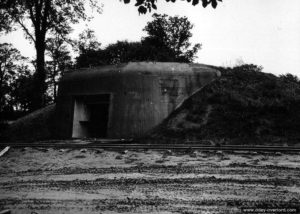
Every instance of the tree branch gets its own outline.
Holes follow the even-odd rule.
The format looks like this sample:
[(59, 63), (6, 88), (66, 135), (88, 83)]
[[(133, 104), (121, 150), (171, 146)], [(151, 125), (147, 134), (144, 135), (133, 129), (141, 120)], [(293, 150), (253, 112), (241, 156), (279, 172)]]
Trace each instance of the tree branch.
[(32, 39), (33, 42), (37, 42), (36, 41), (33, 36), (26, 27), (22, 22), (20, 19), (16, 19), (16, 20), (21, 26), (25, 32), (29, 37), (31, 39)]

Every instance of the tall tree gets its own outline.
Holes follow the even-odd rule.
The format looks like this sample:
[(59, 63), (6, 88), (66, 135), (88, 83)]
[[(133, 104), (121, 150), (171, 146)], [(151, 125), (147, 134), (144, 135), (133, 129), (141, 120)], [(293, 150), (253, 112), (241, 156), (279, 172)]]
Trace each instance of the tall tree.
[(31, 70), (25, 65), (22, 66), (18, 68), (18, 70), (19, 75), (18, 76), (12, 83), (10, 87), (10, 101), (9, 106), (13, 107), (13, 115), (17, 116), (19, 112), (23, 115), (34, 110), (32, 99), (33, 101), (32, 96), (34, 95), (33, 80), (33, 76)]
[(19, 51), (10, 44), (6, 43), (2, 43), (0, 46), (0, 111), (1, 115), (0, 119), (2, 119), (4, 112), (13, 112), (13, 110), (18, 108), (18, 101), (15, 95), (16, 91), (21, 91), (26, 89), (23, 88), (16, 88), (16, 82), (20, 79), (30, 75), (30, 71), (26, 65), (27, 59), (21, 55)]
[[(0, 3), (0, 20), (6, 19), (4, 21), (0, 21), (0, 30), (4, 30), (8, 31), (12, 29), (13, 24), (16, 23), (23, 29), (28, 39), (33, 42), (36, 50), (36, 71), (34, 75), (34, 81), (35, 95), (33, 99), (35, 108), (41, 107), (45, 104), (44, 97), (46, 86), (45, 81), (46, 77), (45, 62), (45, 58), (46, 40), (48, 35), (54, 32), (63, 35), (67, 34), (70, 30), (70, 25), (77, 23), (81, 20), (85, 20), (89, 19), (85, 12), (85, 0), (74, 0), (72, 1), (66, 0), (3, 0)], [(90, 6), (100, 12), (101, 8), (99, 5), (97, 0), (89, 0)], [(27, 25), (31, 23), (31, 27)]]
[(20, 62), (25, 59), (25, 58), (21, 56), (20, 52), (16, 49), (10, 44), (6, 43), (2, 43), (1, 45), (0, 43), (0, 112), (2, 112), (4, 107), (7, 106), (10, 92), (10, 88), (12, 84), (17, 77), (18, 73), (17, 72), (18, 67), (21, 66)]
[[(157, 5), (156, 4), (157, 0), (135, 0), (136, 2), (135, 6), (139, 8), (138, 9), (139, 13), (143, 14), (147, 13), (147, 11), (151, 12), (152, 9), (156, 10), (157, 9)], [(187, 1), (189, 3), (191, 2), (193, 6), (198, 5), (200, 1), (202, 2), (202, 5), (204, 8), (210, 5), (214, 8), (216, 8), (218, 4), (218, 2), (222, 2), (222, 0), (185, 0), (183, 1)], [(170, 2), (174, 3), (177, 1), (175, 0), (166, 0), (166, 2)], [(125, 4), (131, 3), (130, 2), (130, 0), (123, 0)]]
[(191, 47), (191, 42), (189, 41), (192, 36), (191, 30), (193, 29), (193, 24), (189, 21), (187, 17), (169, 16), (165, 14), (164, 15), (156, 14), (156, 13), (151, 16), (155, 19), (149, 22), (148, 22), (144, 30), (148, 33), (147, 37), (143, 38), (143, 43), (149, 43), (157, 47), (163, 47), (171, 51), (176, 61), (183, 62), (192, 62), (196, 56), (196, 54), (202, 45), (198, 43)]
[(81, 67), (86, 67), (90, 66), (107, 64), (105, 58), (102, 54), (104, 54), (103, 53), (100, 48), (101, 44), (98, 40), (96, 36), (94, 31), (90, 29), (85, 29), (84, 31), (79, 34), (79, 38), (78, 39), (75, 43), (76, 44), (74, 48), (76, 52), (80, 55), (76, 58), (76, 66)]
[(85, 67), (108, 64), (115, 64), (140, 61), (153, 61), (176, 62), (193, 62), (196, 57), (196, 55), (201, 46), (200, 44), (195, 44), (193, 47), (189, 40), (192, 36), (191, 29), (192, 31), (193, 26), (186, 17), (171, 16), (154, 14), (152, 22), (148, 22), (144, 30), (149, 34), (138, 42), (119, 41), (109, 45), (104, 49), (100, 49), (98, 45), (94, 45), (96, 39), (92, 36), (90, 36), (94, 42), (90, 42), (87, 36), (81, 36), (78, 43), (79, 55), (76, 60), (76, 65), (79, 67)]
[(56, 100), (57, 92), (57, 88), (58, 82), (60, 78), (68, 67), (71, 67), (72, 63), (71, 59), (70, 52), (68, 49), (68, 43), (67, 43), (65, 38), (64, 38), (59, 34), (57, 34), (47, 39), (46, 44), (46, 53), (50, 58), (51, 59), (46, 62), (47, 72), (47, 78), (46, 82), (47, 84), (48, 92), (50, 92), (51, 102), (55, 102)]
[(79, 38), (77, 42), (76, 40), (77, 46), (77, 50), (80, 54), (85, 53), (91, 51), (96, 51), (100, 48), (101, 44), (98, 40), (95, 34), (95, 31), (90, 29), (86, 29), (81, 33), (79, 34)]

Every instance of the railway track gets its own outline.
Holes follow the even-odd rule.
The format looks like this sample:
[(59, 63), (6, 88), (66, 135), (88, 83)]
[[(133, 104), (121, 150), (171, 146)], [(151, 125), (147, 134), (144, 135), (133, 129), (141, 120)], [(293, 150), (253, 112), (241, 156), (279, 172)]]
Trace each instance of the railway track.
[(98, 143), (78, 144), (54, 143), (26, 143), (3, 145), (4, 146), (9, 146), (13, 148), (22, 148), (26, 147), (41, 148), (56, 148), (60, 149), (64, 148), (81, 149), (85, 148), (86, 149), (98, 149), (121, 150), (132, 150), (143, 149), (148, 150), (146, 149), (161, 150), (189, 150), (194, 151), (192, 150), (207, 151), (242, 151), (265, 152), (300, 152), (300, 147), (282, 146), (259, 146), (231, 145), (226, 145), (216, 146), (196, 144), (195, 143), (191, 144), (143, 144), (139, 143), (117, 142), (106, 142), (102, 143)]

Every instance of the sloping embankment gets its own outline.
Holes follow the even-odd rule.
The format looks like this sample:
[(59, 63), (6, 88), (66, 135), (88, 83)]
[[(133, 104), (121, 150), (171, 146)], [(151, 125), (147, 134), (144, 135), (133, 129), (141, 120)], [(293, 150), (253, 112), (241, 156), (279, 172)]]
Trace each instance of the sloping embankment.
[(55, 107), (55, 103), (46, 107), (33, 112), (17, 120), (9, 126), (7, 130), (3, 134), (2, 141), (9, 142), (27, 142), (45, 139), (49, 139), (54, 136), (52, 134), (54, 129)]
[(158, 126), (148, 133), (147, 138), (158, 141), (177, 142), (182, 142), (184, 140), (195, 141), (202, 140), (217, 144), (265, 144), (280, 145), (284, 144), (293, 145), (299, 144), (300, 140), (300, 82), (284, 77), (277, 77), (271, 74), (261, 72), (259, 67), (252, 65), (245, 65), (233, 68), (218, 68), (222, 73), (222, 77), (206, 86), (187, 100), (165, 120)]

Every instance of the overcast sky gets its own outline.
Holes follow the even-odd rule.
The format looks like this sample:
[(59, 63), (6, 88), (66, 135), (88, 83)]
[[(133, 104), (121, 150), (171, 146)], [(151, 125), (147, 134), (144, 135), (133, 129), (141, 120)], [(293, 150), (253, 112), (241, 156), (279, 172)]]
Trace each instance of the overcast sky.
[[(177, 0), (176, 4), (170, 3), (166, 3), (165, 0), (159, 0), (157, 13), (164, 13), (171, 15), (187, 16), (190, 21), (194, 24), (192, 43), (202, 43), (202, 50), (199, 51), (196, 62), (215, 65), (231, 66), (242, 60), (246, 63), (252, 63), (264, 66), (264, 72), (268, 72), (276, 74), (291, 73), (300, 76), (300, 0), (223, 0), (214, 11), (211, 7), (203, 9), (200, 4), (195, 7), (185, 1)], [(136, 7), (132, 6), (135, 0), (129, 5), (126, 5), (118, 0), (100, 0), (104, 5), (102, 14), (94, 14), (95, 18), (89, 24), (83, 23), (76, 26), (73, 35), (75, 37), (87, 26), (95, 31), (97, 36), (103, 47), (118, 40), (138, 41), (146, 34), (142, 30), (148, 21), (152, 20), (151, 14), (139, 15)], [(10, 42), (26, 56), (33, 57), (34, 53), (33, 45), (24, 39), (24, 35), (21, 31), (17, 31), (6, 36), (1, 36), (1, 42)]]

